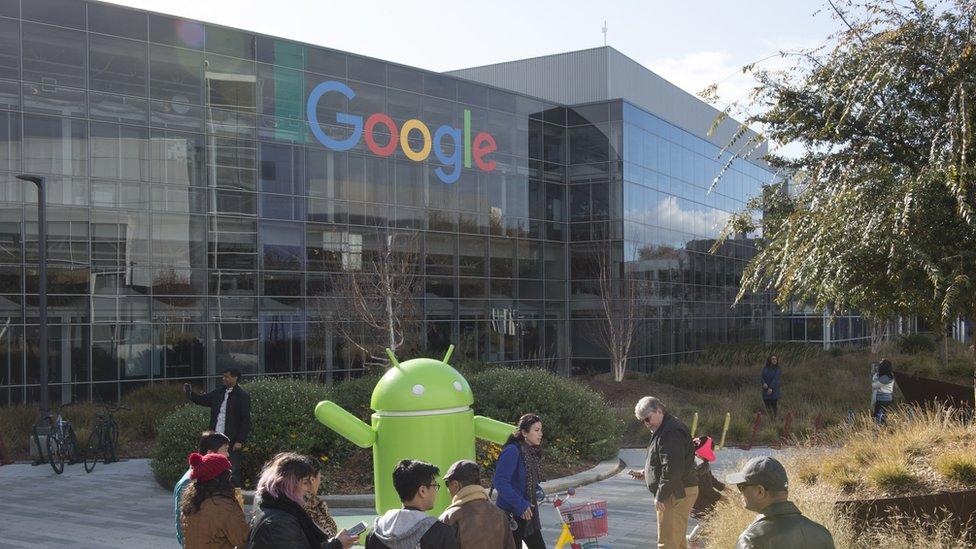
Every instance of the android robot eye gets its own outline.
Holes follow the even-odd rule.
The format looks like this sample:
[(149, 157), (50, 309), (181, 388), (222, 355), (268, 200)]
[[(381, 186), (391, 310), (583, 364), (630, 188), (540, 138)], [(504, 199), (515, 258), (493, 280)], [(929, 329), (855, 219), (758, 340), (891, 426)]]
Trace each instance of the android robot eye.
[(454, 381), (453, 384), (454, 389), (459, 392), (463, 391), (463, 386), (461, 382), (459, 381)]
[(421, 384), (413, 385), (412, 392), (414, 395), (419, 396), (423, 395), (425, 391), (425, 387)]

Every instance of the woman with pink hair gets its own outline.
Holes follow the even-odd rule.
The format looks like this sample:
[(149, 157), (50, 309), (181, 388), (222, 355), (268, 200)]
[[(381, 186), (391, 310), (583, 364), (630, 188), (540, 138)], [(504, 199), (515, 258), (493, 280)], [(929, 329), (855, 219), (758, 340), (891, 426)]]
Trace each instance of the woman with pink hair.
[(307, 456), (294, 453), (281, 453), (265, 464), (256, 487), (256, 511), (252, 520), (247, 549), (348, 549), (358, 540), (358, 536), (349, 535), (344, 529), (331, 539), (319, 528), (305, 510), (303, 504), (307, 493), (316, 494), (321, 482), (320, 469), (317, 461)]

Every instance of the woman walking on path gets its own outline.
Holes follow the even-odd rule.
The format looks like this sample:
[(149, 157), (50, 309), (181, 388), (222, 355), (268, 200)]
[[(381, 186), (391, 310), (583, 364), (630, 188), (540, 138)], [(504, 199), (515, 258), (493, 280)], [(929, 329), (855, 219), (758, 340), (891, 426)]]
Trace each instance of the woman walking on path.
[(774, 418), (778, 416), (778, 401), (781, 395), (780, 389), (781, 377), (781, 369), (776, 355), (771, 355), (767, 359), (761, 373), (762, 397), (766, 412)]
[(236, 499), (234, 487), (231, 477), (231, 461), (225, 456), (218, 453), (203, 455), (193, 452), (189, 457), (192, 483), (185, 488), (181, 496), (181, 520), (185, 549), (210, 548), (230, 549), (243, 545), (248, 535), (248, 527), (242, 508)]
[(872, 377), (872, 387), (874, 394), (873, 416), (876, 422), (880, 424), (884, 422), (884, 416), (893, 403), (894, 378), (891, 362), (887, 359), (882, 359)]
[(508, 439), (497, 461), (493, 482), (494, 487), (498, 492), (497, 504), (502, 510), (511, 515), (517, 525), (513, 533), (516, 546), (521, 548), (524, 541), (528, 549), (547, 549), (542, 535), (538, 509), (537, 490), (541, 481), (541, 444), (543, 436), (541, 418), (535, 414), (525, 414), (519, 420), (518, 427)]

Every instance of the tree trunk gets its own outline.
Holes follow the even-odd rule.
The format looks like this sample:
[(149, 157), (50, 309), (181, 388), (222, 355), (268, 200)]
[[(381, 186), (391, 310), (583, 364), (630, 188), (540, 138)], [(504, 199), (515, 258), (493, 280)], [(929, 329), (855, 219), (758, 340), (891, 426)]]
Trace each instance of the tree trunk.
[(947, 326), (942, 325), (937, 332), (937, 348), (939, 363), (944, 369), (948, 364), (948, 343)]

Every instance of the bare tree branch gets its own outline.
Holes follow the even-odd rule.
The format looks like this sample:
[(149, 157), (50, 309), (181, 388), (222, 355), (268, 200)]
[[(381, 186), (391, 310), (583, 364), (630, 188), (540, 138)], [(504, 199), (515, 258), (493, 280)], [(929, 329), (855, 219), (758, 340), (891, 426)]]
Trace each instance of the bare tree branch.
[(342, 272), (332, 276), (336, 297), (336, 309), (329, 316), (337, 332), (362, 355), (366, 367), (386, 369), (390, 364), (385, 349), (396, 351), (406, 346), (419, 346), (421, 320), (419, 302), (421, 287), (419, 242), (416, 233), (395, 233), (380, 230), (375, 236), (376, 249), (368, 249), (362, 242), (344, 241), (337, 248)]

